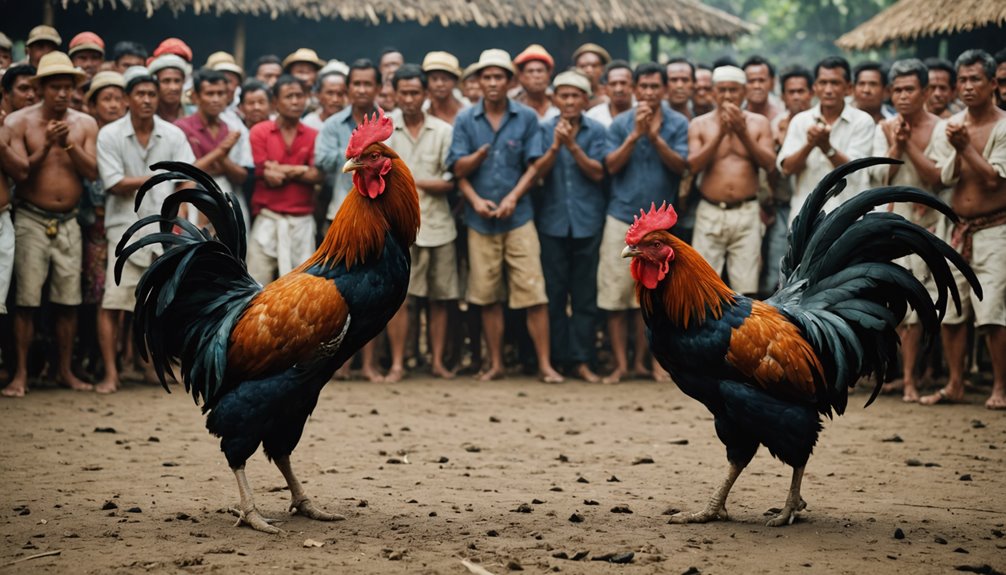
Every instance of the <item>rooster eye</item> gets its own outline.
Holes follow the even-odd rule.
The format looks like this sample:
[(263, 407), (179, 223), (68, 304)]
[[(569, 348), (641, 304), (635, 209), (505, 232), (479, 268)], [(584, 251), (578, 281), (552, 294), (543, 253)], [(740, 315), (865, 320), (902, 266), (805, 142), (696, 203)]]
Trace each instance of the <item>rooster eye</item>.
[(380, 156), (381, 155), (377, 152), (372, 152), (370, 155), (371, 160), (377, 160)]

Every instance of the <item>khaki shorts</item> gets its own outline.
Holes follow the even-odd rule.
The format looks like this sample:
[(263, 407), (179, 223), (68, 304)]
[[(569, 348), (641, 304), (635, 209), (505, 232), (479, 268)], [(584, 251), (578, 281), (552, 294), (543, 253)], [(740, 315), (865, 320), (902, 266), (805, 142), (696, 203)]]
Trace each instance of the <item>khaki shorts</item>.
[(598, 308), (608, 311), (620, 311), (640, 308), (635, 293), (635, 284), (630, 271), (630, 259), (621, 257), (621, 253), (625, 247), (625, 237), (630, 225), (608, 215), (604, 227), (600, 248), (598, 274)]
[[(500, 234), (485, 235), (468, 228), (468, 243), (470, 270), (468, 280), (467, 298), (470, 303), (478, 305), (491, 305), (507, 299), (511, 309), (522, 309), (548, 303), (541, 264), (539, 239), (532, 220), (517, 228)], [(504, 280), (504, 262), (507, 267)]]
[[(108, 240), (109, 252), (107, 260), (105, 288), (101, 304), (102, 309), (129, 311), (133, 311), (136, 304), (135, 290), (143, 274), (149, 267), (153, 260), (152, 252), (147, 249), (141, 250), (130, 257), (123, 267), (121, 281), (116, 284), (114, 274), (115, 264), (118, 258), (113, 254), (123, 234), (129, 226), (121, 225), (106, 229), (106, 236)], [(138, 239), (134, 236), (133, 240)]]
[(43, 285), (49, 280), (49, 299), (52, 303), (69, 306), (79, 305), (82, 301), (81, 281), (82, 265), (82, 241), (80, 228), (75, 217), (55, 225), (55, 237), (49, 237), (46, 232), (51, 220), (26, 208), (18, 209), (14, 223), (15, 234), (14, 275), (17, 289), (16, 306), (32, 308), (41, 306)]
[(427, 298), (436, 301), (455, 300), (460, 297), (459, 279), (455, 243), (452, 241), (444, 245), (433, 247), (412, 246), (411, 251), (412, 266), (408, 291), (409, 296)]
[[(972, 246), (971, 265), (981, 285), (983, 292), (983, 299), (979, 301), (975, 296), (963, 275), (951, 264), (956, 282), (961, 295), (962, 310), (959, 315), (951, 300), (943, 323), (952, 325), (966, 322), (973, 312), (975, 325), (979, 327), (988, 326), (1006, 326), (1006, 224), (976, 232), (972, 237)], [(945, 218), (941, 224), (942, 234), (937, 234), (950, 243), (953, 225)]]
[(758, 283), (761, 267), (761, 250), (764, 227), (760, 218), (760, 209), (757, 201), (751, 201), (733, 209), (724, 209), (703, 199), (698, 204), (692, 242), (692, 247), (705, 258), (717, 274), (721, 274), (725, 263), (731, 289), (742, 294), (755, 294), (758, 290)]
[(14, 260), (15, 246), (15, 233), (9, 209), (4, 209), (0, 214), (0, 314), (7, 314), (6, 303), (12, 276)]

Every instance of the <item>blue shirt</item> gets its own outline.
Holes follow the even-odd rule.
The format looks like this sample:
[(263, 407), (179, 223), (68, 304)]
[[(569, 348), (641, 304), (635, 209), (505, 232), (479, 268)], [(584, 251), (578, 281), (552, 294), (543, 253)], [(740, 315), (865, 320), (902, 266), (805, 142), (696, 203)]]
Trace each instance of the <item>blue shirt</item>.
[[(315, 143), (315, 166), (326, 173), (326, 182), (332, 186), (333, 192), (326, 216), (327, 220), (333, 220), (339, 208), (353, 186), (352, 173), (343, 173), (341, 168), (346, 162), (345, 154), (351, 135), (357, 124), (353, 116), (353, 107), (350, 105), (328, 118), (324, 123)], [(366, 115), (368, 116), (377, 112), (376, 108)]]
[[(514, 188), (529, 165), (544, 153), (537, 115), (533, 110), (508, 98), (507, 107), (498, 129), (494, 131), (486, 115), (483, 101), (460, 112), (456, 118), (452, 142), (446, 165), (452, 170), (457, 160), (472, 153), (485, 144), (490, 144), (488, 155), (478, 168), (467, 177), (478, 195), (483, 198), (498, 203)], [(503, 220), (495, 218), (481, 218), (467, 202), (464, 215), (467, 225), (478, 232), (486, 235), (503, 233), (514, 229), (530, 221), (533, 216), (533, 207), (528, 193), (519, 200), (511, 217)]]
[[(605, 216), (606, 198), (601, 182), (593, 181), (585, 175), (566, 146), (559, 149), (553, 168), (546, 176), (535, 210), (536, 225), (539, 233), (555, 237), (585, 238), (601, 234)], [(607, 151), (607, 131), (600, 123), (581, 114), (580, 127), (575, 138), (577, 144), (589, 158), (603, 163)], [(554, 117), (541, 124), (542, 142), (552, 142), (559, 117)]]
[[(648, 210), (653, 202), (659, 207), (663, 201), (673, 205), (677, 200), (681, 177), (666, 166), (648, 137), (644, 136), (637, 140), (629, 160), (620, 172), (612, 176), (611, 185), (612, 194), (607, 213), (622, 222), (631, 223), (641, 209)], [(669, 147), (683, 158), (687, 158), (688, 152), (687, 138), (688, 120), (681, 114), (673, 110), (663, 101), (661, 107), (663, 119), (659, 134)], [(608, 131), (608, 153), (622, 145), (634, 128), (636, 107), (618, 115), (613, 121)]]

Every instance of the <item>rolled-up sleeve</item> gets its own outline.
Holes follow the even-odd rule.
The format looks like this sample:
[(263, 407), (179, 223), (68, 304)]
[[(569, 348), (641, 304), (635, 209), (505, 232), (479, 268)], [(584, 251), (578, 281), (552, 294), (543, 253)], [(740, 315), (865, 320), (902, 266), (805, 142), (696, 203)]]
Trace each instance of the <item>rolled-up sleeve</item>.
[(96, 143), (99, 175), (106, 191), (112, 188), (125, 178), (125, 169), (119, 143), (123, 137), (118, 136), (108, 129), (103, 129), (99, 131)]
[(803, 113), (800, 113), (791, 120), (783, 143), (778, 153), (776, 163), (778, 169), (782, 172), (782, 165), (784, 161), (802, 148), (807, 143), (807, 128)]
[(524, 148), (524, 159), (525, 165), (529, 165), (544, 154), (544, 150), (542, 134), (539, 122), (532, 120), (528, 122), (524, 137), (526, 144)]

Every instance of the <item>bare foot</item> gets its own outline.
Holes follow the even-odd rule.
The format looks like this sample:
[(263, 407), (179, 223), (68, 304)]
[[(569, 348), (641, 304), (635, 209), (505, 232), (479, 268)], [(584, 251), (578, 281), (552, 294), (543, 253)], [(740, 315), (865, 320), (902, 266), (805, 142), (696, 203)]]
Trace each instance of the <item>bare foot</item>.
[(352, 378), (351, 367), (350, 362), (348, 361), (344, 364), (334, 373), (332, 378), (339, 381), (348, 381)]
[(652, 374), (650, 370), (644, 366), (640, 365), (635, 365), (631, 371), (627, 376), (634, 379), (648, 379), (652, 377)]
[(442, 365), (434, 365), (431, 369), (431, 373), (435, 378), (446, 379), (454, 379), (456, 374), (452, 371), (447, 369)]
[(654, 381), (660, 383), (668, 383), (672, 381), (672, 380), (668, 372), (658, 365), (655, 365), (652, 372), (652, 376)]
[(383, 377), (383, 381), (387, 383), (396, 383), (400, 381), (407, 376), (404, 368), (400, 367), (393, 367), (389, 370), (388, 374)]
[(487, 382), (497, 380), (502, 380), (505, 376), (504, 372), (502, 368), (490, 368), (489, 370), (479, 373), (476, 378), (476, 381), (483, 382)]
[(616, 369), (602, 379), (602, 383), (606, 385), (610, 385), (617, 384), (621, 382), (622, 378), (627, 376), (627, 372), (625, 370), (616, 368)]
[(366, 368), (361, 371), (361, 375), (369, 381), (373, 383), (380, 383), (385, 381), (385, 378), (375, 369), (370, 368)]
[(24, 397), (28, 391), (26, 378), (18, 379), (16, 378), (10, 382), (0, 393), (4, 397), (17, 398)]
[(897, 379), (882, 385), (880, 394), (885, 395), (889, 395), (894, 394), (900, 392), (904, 389), (905, 385), (903, 379)]
[(548, 368), (540, 371), (540, 380), (544, 383), (554, 384), (563, 383), (564, 379), (561, 374), (560, 374), (552, 368)]
[(991, 395), (985, 403), (985, 407), (990, 410), (1006, 410), (1006, 393), (1002, 390), (996, 390), (994, 388)]
[(94, 386), (94, 392), (101, 394), (109, 394), (117, 392), (119, 388), (119, 382), (116, 380), (105, 380)]
[(599, 376), (592, 371), (586, 363), (582, 363), (577, 366), (574, 371), (577, 377), (589, 383), (597, 383), (601, 380)]
[(906, 383), (904, 386), (902, 401), (906, 403), (917, 403), (920, 398), (918, 391), (915, 385)]
[(69, 389), (76, 391), (94, 391), (94, 386), (81, 380), (71, 373), (64, 373), (60, 378), (60, 385)]
[(939, 389), (936, 393), (921, 397), (917, 403), (928, 406), (940, 404), (947, 404), (960, 403), (964, 402), (964, 393), (963, 389), (958, 391), (951, 390), (949, 386)]

